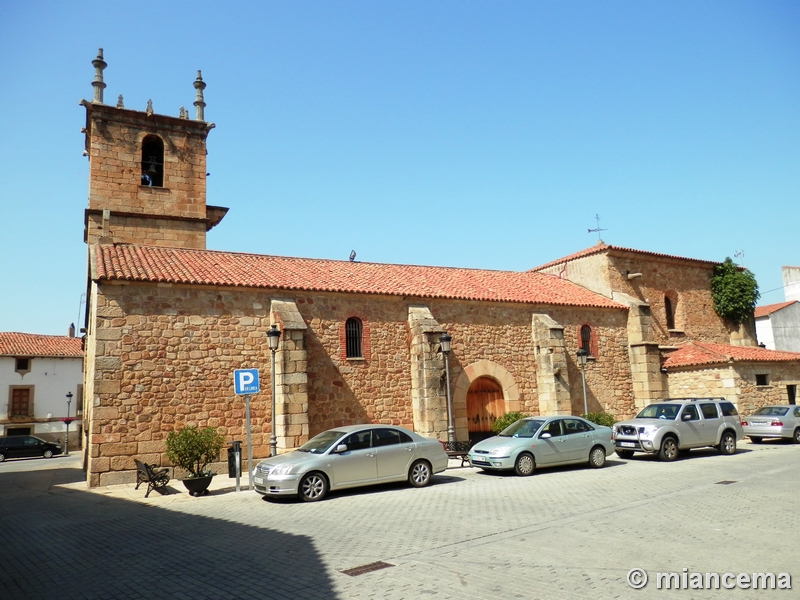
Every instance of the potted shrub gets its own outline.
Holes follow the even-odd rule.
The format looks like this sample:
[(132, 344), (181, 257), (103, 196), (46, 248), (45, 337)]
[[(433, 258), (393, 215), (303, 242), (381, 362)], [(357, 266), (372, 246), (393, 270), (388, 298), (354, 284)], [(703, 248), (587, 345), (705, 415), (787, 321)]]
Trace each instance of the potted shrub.
[(188, 477), (182, 479), (185, 486), (192, 496), (206, 493), (214, 474), (206, 468), (210, 463), (219, 460), (220, 453), (225, 443), (225, 438), (214, 429), (210, 427), (202, 429), (192, 426), (187, 426), (181, 430), (169, 432), (166, 441), (166, 456), (174, 465), (188, 472)]

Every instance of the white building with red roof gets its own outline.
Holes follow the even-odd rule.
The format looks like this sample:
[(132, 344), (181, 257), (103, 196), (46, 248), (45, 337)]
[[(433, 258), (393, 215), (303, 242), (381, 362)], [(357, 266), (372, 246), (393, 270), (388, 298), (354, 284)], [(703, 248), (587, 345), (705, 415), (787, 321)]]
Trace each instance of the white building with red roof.
[(756, 307), (754, 313), (756, 330), (758, 341), (768, 349), (795, 352), (800, 352), (800, 301), (794, 300)]
[[(0, 435), (34, 435), (48, 441), (65, 440), (66, 424), (60, 420), (67, 417), (69, 393), (71, 418), (80, 417), (82, 406), (83, 356), (82, 339), (68, 336), (57, 336), (10, 332), (0, 332), (0, 398), (6, 398), (8, 402), (0, 402)], [(80, 419), (70, 429), (70, 445), (76, 449), (80, 444)]]

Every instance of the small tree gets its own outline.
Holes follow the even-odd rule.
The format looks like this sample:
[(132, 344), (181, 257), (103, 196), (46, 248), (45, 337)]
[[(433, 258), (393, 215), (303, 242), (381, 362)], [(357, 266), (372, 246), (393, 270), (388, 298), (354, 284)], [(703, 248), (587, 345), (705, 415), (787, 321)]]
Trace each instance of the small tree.
[(214, 429), (210, 428), (199, 429), (193, 426), (188, 426), (178, 432), (170, 431), (166, 440), (166, 456), (174, 465), (188, 471), (190, 479), (214, 474), (206, 470), (207, 465), (218, 460), (221, 451), (225, 443), (225, 438)]
[(715, 266), (711, 279), (711, 288), (714, 310), (719, 316), (732, 322), (737, 325), (749, 319), (752, 315), (760, 295), (755, 277), (751, 271), (737, 266), (729, 256), (724, 262)]
[(496, 419), (492, 425), (492, 429), (493, 433), (497, 434), (515, 422), (523, 418), (526, 416), (519, 412), (508, 412)]

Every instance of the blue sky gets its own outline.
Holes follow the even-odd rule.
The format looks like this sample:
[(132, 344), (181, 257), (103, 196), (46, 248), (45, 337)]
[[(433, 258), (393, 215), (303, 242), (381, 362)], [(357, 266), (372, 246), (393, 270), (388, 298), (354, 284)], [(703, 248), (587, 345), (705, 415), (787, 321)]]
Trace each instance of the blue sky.
[(196, 70), (203, 69), (207, 120), (217, 123), (208, 140), (208, 203), (231, 208), (223, 222), (208, 234), (208, 249), (346, 260), (352, 248), (362, 261), (524, 270), (595, 244), (597, 214), (605, 243), (708, 260), (734, 257), (756, 273), (764, 304), (783, 301), (780, 266), (800, 264), (800, 3), (775, 1), (457, 2), (53, 2), (8, 0), (0, 17), (0, 205), (4, 219), (0, 235), (0, 274), (6, 291), (0, 299), (0, 330), (62, 335), (78, 319), (85, 282), (86, 248), (82, 240), (88, 168), (83, 149), (81, 98), (91, 99), (92, 61), (101, 46), (107, 60), (105, 101), (111, 105), (123, 93), (126, 108), (142, 110), (151, 98), (156, 112), (177, 116), (180, 105), (192, 111)]

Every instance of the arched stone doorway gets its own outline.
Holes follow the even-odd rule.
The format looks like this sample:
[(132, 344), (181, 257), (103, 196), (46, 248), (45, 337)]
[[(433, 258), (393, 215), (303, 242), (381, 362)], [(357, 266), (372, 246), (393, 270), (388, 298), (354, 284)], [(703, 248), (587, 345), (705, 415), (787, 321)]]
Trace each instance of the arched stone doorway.
[[(494, 413), (496, 417), (508, 412), (520, 411), (520, 404), (518, 387), (511, 373), (498, 363), (483, 359), (465, 366), (456, 379), (454, 386), (452, 399), (455, 412), (456, 441), (463, 441), (479, 435), (478, 431), (471, 432), (469, 420), (475, 416), (469, 414), (467, 408), (468, 404), (467, 397), (473, 383), (481, 379), (487, 379), (494, 383), (501, 390), (502, 403), (498, 412)], [(477, 439), (487, 437), (485, 433)], [(497, 400), (495, 406), (501, 401)]]
[(484, 376), (476, 379), (470, 384), (466, 397), (468, 430), (470, 440), (480, 440), (493, 435), (492, 426), (496, 419), (505, 413), (505, 401), (502, 388), (497, 381), (489, 377)]

